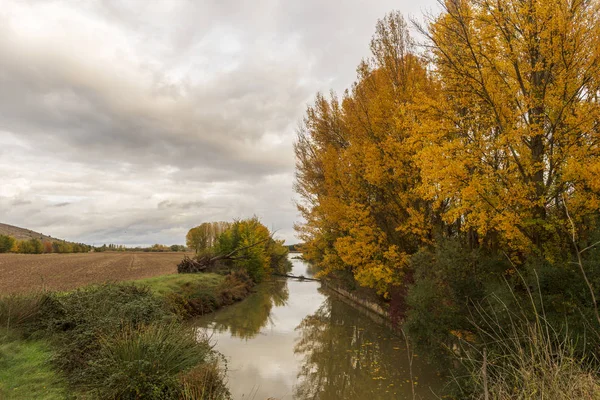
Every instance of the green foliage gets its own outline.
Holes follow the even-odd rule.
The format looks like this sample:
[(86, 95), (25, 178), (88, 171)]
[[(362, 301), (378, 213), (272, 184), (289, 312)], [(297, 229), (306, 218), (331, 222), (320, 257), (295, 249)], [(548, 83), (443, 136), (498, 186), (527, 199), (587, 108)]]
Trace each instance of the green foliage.
[(13, 247), (15, 243), (15, 239), (13, 237), (6, 235), (0, 235), (0, 253), (6, 253), (10, 251)]
[[(203, 296), (213, 298), (219, 305), (238, 300), (249, 293), (251, 281), (248, 277), (238, 274), (225, 277), (214, 274), (178, 275), (153, 278), (137, 284), (109, 284), (88, 287), (67, 293), (49, 293), (24, 296), (9, 296), (0, 299), (0, 328), (11, 334), (24, 347), (30, 346), (23, 338), (47, 341), (53, 345), (52, 366), (63, 376), (70, 387), (86, 397), (106, 399), (123, 398), (146, 398), (151, 399), (182, 398), (203, 388), (213, 397), (196, 397), (214, 400), (228, 397), (221, 370), (215, 364), (217, 355), (210, 346), (208, 338), (199, 336), (193, 329), (181, 323), (184, 312), (175, 313), (169, 301), (169, 294), (186, 294), (186, 301), (204, 301)], [(14, 368), (21, 368), (24, 361), (17, 360)], [(43, 366), (36, 366), (36, 371), (44, 372)], [(4, 350), (0, 339), (0, 356)], [(61, 378), (54, 381), (62, 387)], [(49, 392), (54, 386), (47, 385)], [(0, 358), (0, 369), (4, 359)], [(4, 389), (0, 382), (0, 393)]]
[(178, 324), (169, 324), (155, 323), (150, 325), (134, 326), (125, 326), (117, 333), (112, 332), (101, 336), (99, 342), (100, 346), (97, 357), (89, 364), (86, 385), (100, 399), (160, 399), (175, 398), (181, 389), (179, 374), (187, 371), (207, 361), (211, 354), (211, 349), (207, 340), (198, 340), (194, 330), (184, 329)]
[(42, 242), (39, 239), (33, 238), (32, 239), (26, 240), (18, 241), (16, 245), (19, 253), (28, 254), (40, 254), (44, 252), (44, 247)]
[[(594, 305), (578, 265), (563, 260), (552, 263), (545, 259), (531, 258), (518, 270), (504, 254), (472, 250), (458, 239), (440, 240), (434, 249), (424, 249), (411, 257), (411, 266), (415, 271), (414, 282), (409, 288), (406, 300), (408, 307), (404, 328), (421, 353), (437, 361), (441, 367), (450, 367), (457, 355), (453, 349), (462, 342), (487, 342), (490, 333), (480, 327), (490, 327), (489, 315), (494, 317), (494, 326), (509, 327), (516, 322), (511, 310), (518, 310), (520, 319), (538, 324), (542, 317), (544, 325), (549, 331), (561, 334), (545, 338), (550, 346), (560, 346), (567, 340), (570, 357), (564, 367), (569, 368), (585, 357), (597, 357), (600, 343), (600, 325), (594, 315)], [(600, 268), (597, 249), (591, 249), (584, 260), (584, 266), (594, 286), (599, 285)], [(514, 339), (514, 332), (500, 329), (495, 340), (500, 343)], [(538, 333), (521, 330), (528, 325), (521, 321), (518, 328), (521, 335)], [(468, 381), (461, 381), (460, 386), (467, 391)], [(511, 351), (516, 351), (515, 344), (504, 342), (508, 346), (513, 346)], [(496, 351), (499, 358), (506, 347)]]
[(255, 282), (261, 282), (269, 275), (274, 272), (281, 273), (286, 272), (288, 268), (288, 262), (287, 258), (288, 250), (283, 244), (283, 241), (273, 239), (267, 227), (261, 223), (257, 217), (247, 219), (234, 221), (231, 226), (218, 237), (217, 250), (219, 254), (228, 254), (235, 251), (235, 260), (230, 264), (234, 267), (245, 270)]
[(441, 361), (450, 355), (445, 351), (455, 340), (454, 334), (466, 331), (470, 326), (466, 318), (470, 302), (474, 299), (481, 299), (485, 294), (485, 284), (494, 281), (494, 272), (503, 271), (506, 266), (499, 260), (485, 256), (479, 252), (466, 250), (459, 240), (441, 240), (435, 249), (423, 249), (411, 257), (410, 264), (414, 272), (414, 283), (409, 289), (406, 300), (408, 307), (405, 329), (421, 351)]
[[(565, 327), (559, 330), (547, 319), (544, 304), (539, 294), (526, 290), (530, 301), (510, 305), (498, 296), (492, 296), (487, 300), (473, 307), (473, 311), (469, 319), (476, 336), (475, 341), (462, 341), (455, 351), (464, 371), (455, 378), (457, 396), (462, 399), (480, 399), (484, 397), (499, 400), (529, 400), (544, 398), (561, 400), (580, 399), (600, 399), (600, 384), (597, 378), (599, 372), (596, 361), (590, 353), (584, 354), (577, 350), (576, 337)], [(599, 332), (593, 328), (587, 333), (597, 337)], [(539, 309), (535, 302), (541, 302)]]
[(220, 235), (230, 227), (230, 223), (226, 222), (206, 222), (190, 230), (186, 236), (186, 243), (189, 248), (194, 250), (198, 256), (199, 255), (209, 253), (213, 250), (218, 240)]
[(198, 260), (218, 259), (220, 265), (230, 269), (244, 270), (257, 284), (273, 273), (283, 273), (291, 270), (291, 264), (287, 258), (288, 248), (284, 245), (282, 240), (276, 240), (272, 238), (272, 234), (266, 226), (260, 222), (257, 217), (237, 221), (230, 223), (221, 222), (215, 223), (204, 223), (188, 232), (188, 246), (195, 249)]
[[(232, 304), (247, 297), (254, 283), (244, 271), (236, 271), (216, 281), (219, 284), (211, 284), (210, 281), (203, 284), (191, 284), (185, 280), (172, 282), (171, 284), (176, 286), (176, 290), (168, 289), (164, 296), (171, 310), (175, 313), (185, 318), (202, 315), (214, 311), (223, 306)], [(200, 276), (205, 276), (205, 274), (200, 274)]]
[(41, 309), (37, 329), (54, 335), (60, 344), (56, 360), (61, 369), (67, 373), (72, 384), (84, 384), (92, 378), (88, 368), (90, 361), (98, 359), (101, 346), (98, 338), (118, 332), (125, 326), (134, 327), (146, 325), (156, 321), (172, 321), (173, 317), (165, 308), (162, 300), (152, 294), (150, 290), (132, 285), (116, 285), (109, 284), (81, 289), (65, 295), (51, 294)]

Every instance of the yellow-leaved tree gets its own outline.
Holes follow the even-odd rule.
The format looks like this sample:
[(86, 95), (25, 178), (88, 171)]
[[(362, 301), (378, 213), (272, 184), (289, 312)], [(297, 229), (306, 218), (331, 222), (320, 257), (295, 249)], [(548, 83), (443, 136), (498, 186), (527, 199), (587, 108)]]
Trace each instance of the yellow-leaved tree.
[(346, 92), (341, 102), (332, 94), (330, 101), (318, 94), (314, 107), (309, 107), (295, 147), (297, 158), (297, 190), (303, 199), (298, 206), (307, 222), (298, 228), (306, 245), (306, 257), (321, 266), (324, 274), (348, 270), (360, 284), (374, 288), (381, 294), (387, 294), (390, 287), (402, 284), (408, 255), (416, 251), (421, 243), (431, 239), (431, 214), (429, 204), (415, 190), (421, 180), (414, 157), (421, 149), (424, 142), (414, 135), (419, 119), (420, 98), (435, 93), (435, 84), (428, 76), (424, 62), (414, 53), (406, 22), (399, 13), (391, 13), (378, 22), (376, 32), (371, 43), (372, 58), (361, 63), (358, 69), (358, 79), (350, 91)]
[(600, 108), (598, 102), (600, 71), (600, 17), (598, 0), (447, 0), (441, 15), (424, 32), (430, 40), (433, 68), (441, 85), (442, 99), (429, 108), (430, 121), (424, 128), (424, 135), (431, 145), (423, 147), (419, 161), (424, 184), (421, 192), (426, 199), (435, 200), (447, 223), (457, 222), (463, 230), (471, 228), (481, 239), (492, 239), (497, 244), (523, 254), (538, 253), (550, 258), (554, 256), (559, 238), (569, 231), (565, 203), (579, 226), (588, 229), (600, 206)]

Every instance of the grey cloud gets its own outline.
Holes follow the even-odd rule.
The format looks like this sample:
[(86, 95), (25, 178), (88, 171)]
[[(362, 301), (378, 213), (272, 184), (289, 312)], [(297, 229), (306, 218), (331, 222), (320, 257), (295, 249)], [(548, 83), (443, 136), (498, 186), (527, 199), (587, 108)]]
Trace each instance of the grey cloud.
[(158, 209), (162, 208), (188, 210), (202, 207), (206, 205), (206, 203), (202, 201), (177, 202), (174, 202), (169, 200), (165, 200), (158, 203)]
[(188, 229), (204, 221), (258, 216), (288, 242), (295, 242), (292, 226), (298, 216), (292, 200), (294, 130), (316, 91), (342, 90), (351, 84), (359, 60), (368, 55), (368, 43), (376, 20), (395, 7), (416, 15), (421, 7), (433, 7), (434, 0), (422, 4), (384, 0), (377, 2), (350, 0), (344, 2), (312, 0), (300, 2), (274, 0), (249, 2), (176, 0), (161, 2), (107, 0), (80, 2), (7, 1), (0, 10), (0, 192), (0, 221), (44, 232), (70, 240), (98, 243), (109, 242), (129, 244), (183, 243)]
[(13, 207), (16, 207), (28, 205), (32, 204), (32, 202), (28, 200), (18, 199), (19, 198), (15, 199), (9, 204)]

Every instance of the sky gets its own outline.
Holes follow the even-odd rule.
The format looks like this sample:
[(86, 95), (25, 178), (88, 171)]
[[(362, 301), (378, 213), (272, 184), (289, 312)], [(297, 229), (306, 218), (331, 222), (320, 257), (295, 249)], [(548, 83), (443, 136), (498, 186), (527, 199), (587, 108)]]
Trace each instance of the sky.
[(411, 19), (437, 11), (437, 1), (285, 0), (201, 0), (79, 1), (3, 0), (0, 13), (0, 221), (64, 239), (91, 244), (114, 243), (126, 245), (184, 244), (187, 230), (204, 222), (256, 216), (289, 244), (298, 242), (292, 225), (301, 221), (295, 206), (293, 144), (298, 125), (317, 92), (342, 92), (353, 83), (359, 61), (369, 56), (369, 42), (378, 19), (395, 9)]

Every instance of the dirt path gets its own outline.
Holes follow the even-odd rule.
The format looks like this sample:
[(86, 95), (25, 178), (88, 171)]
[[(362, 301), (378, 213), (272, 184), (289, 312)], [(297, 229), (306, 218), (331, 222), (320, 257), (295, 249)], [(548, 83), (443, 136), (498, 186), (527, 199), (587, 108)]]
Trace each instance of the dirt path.
[(25, 255), (19, 254), (0, 254), (0, 294), (18, 293), (52, 289), (61, 290), (71, 289), (91, 283), (100, 283), (110, 281), (122, 281), (146, 278), (154, 276), (176, 273), (176, 267), (183, 257), (185, 253), (139, 253), (106, 252), (102, 253)]

